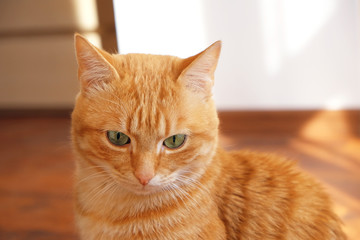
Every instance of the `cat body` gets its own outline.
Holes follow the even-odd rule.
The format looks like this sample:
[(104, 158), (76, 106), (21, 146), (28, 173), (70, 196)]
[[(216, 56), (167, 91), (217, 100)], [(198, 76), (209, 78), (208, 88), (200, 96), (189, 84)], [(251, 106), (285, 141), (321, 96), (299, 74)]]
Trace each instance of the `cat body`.
[(185, 59), (175, 57), (139, 54), (111, 55), (93, 46), (80, 35), (76, 35), (76, 49), (81, 87), (72, 116), (72, 137), (76, 161), (75, 199), (76, 221), (82, 239), (151, 239), (341, 239), (345, 239), (337, 217), (331, 210), (330, 200), (318, 184), (306, 175), (297, 170), (293, 163), (278, 156), (244, 151), (227, 152), (218, 147), (218, 128), (219, 122), (211, 93), (213, 77), (220, 51), (221, 43), (217, 42), (198, 55)]

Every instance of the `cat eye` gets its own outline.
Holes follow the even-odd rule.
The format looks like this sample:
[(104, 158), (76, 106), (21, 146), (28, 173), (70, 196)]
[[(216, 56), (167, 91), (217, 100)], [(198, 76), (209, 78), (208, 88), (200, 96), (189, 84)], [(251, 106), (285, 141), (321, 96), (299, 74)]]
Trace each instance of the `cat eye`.
[(115, 131), (107, 131), (107, 137), (111, 143), (118, 146), (122, 146), (131, 142), (130, 138), (125, 134), (121, 132)]
[(178, 135), (174, 135), (164, 140), (163, 145), (167, 147), (168, 148), (173, 149), (180, 148), (178, 147), (182, 146), (186, 139), (186, 135), (182, 134), (176, 134)]

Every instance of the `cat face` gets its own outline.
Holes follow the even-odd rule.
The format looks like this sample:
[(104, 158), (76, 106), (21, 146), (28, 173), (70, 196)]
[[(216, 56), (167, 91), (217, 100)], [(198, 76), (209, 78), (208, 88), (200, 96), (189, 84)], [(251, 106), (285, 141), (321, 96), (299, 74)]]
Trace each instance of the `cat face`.
[(100, 169), (105, 178), (109, 178), (125, 191), (137, 194), (147, 194), (168, 190), (192, 183), (201, 176), (211, 159), (217, 145), (217, 136), (218, 120), (214, 104), (211, 95), (211, 88), (213, 84), (213, 77), (220, 50), (220, 42), (215, 43), (202, 53), (187, 59), (182, 59), (174, 57), (138, 54), (118, 55), (111, 55), (93, 46), (83, 37), (76, 35), (76, 51), (79, 68), (79, 78), (81, 87), (72, 116), (72, 133), (74, 148), (77, 153), (82, 164), (77, 165), (85, 168)]

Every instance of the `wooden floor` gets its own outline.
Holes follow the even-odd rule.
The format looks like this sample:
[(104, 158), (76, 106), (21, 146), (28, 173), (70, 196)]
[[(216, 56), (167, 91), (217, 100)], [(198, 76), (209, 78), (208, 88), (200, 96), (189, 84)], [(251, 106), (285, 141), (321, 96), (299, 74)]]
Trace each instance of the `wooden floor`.
[[(9, 240), (65, 240), (78, 239), (75, 232), (72, 208), (72, 182), (73, 162), (69, 138), (70, 120), (66, 117), (31, 117), (7, 116), (0, 118), (0, 239)], [(345, 223), (344, 228), (350, 240), (360, 240), (360, 111), (330, 112), (313, 111), (291, 112), (224, 112), (220, 114), (221, 122), (221, 144), (227, 149), (249, 149), (276, 152), (297, 159), (302, 168), (322, 182), (335, 201), (335, 210), (341, 217)]]

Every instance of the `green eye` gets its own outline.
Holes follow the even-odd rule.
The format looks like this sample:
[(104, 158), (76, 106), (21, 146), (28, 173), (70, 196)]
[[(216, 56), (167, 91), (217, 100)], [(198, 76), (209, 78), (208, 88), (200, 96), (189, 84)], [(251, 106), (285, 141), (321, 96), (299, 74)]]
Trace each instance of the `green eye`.
[(107, 136), (110, 142), (118, 146), (122, 146), (131, 142), (130, 138), (125, 134), (121, 132), (115, 131), (107, 131)]
[(178, 135), (174, 135), (164, 140), (163, 145), (167, 147), (167, 148), (174, 149), (178, 148), (183, 145), (184, 141), (185, 143), (186, 135), (182, 134), (176, 134)]

